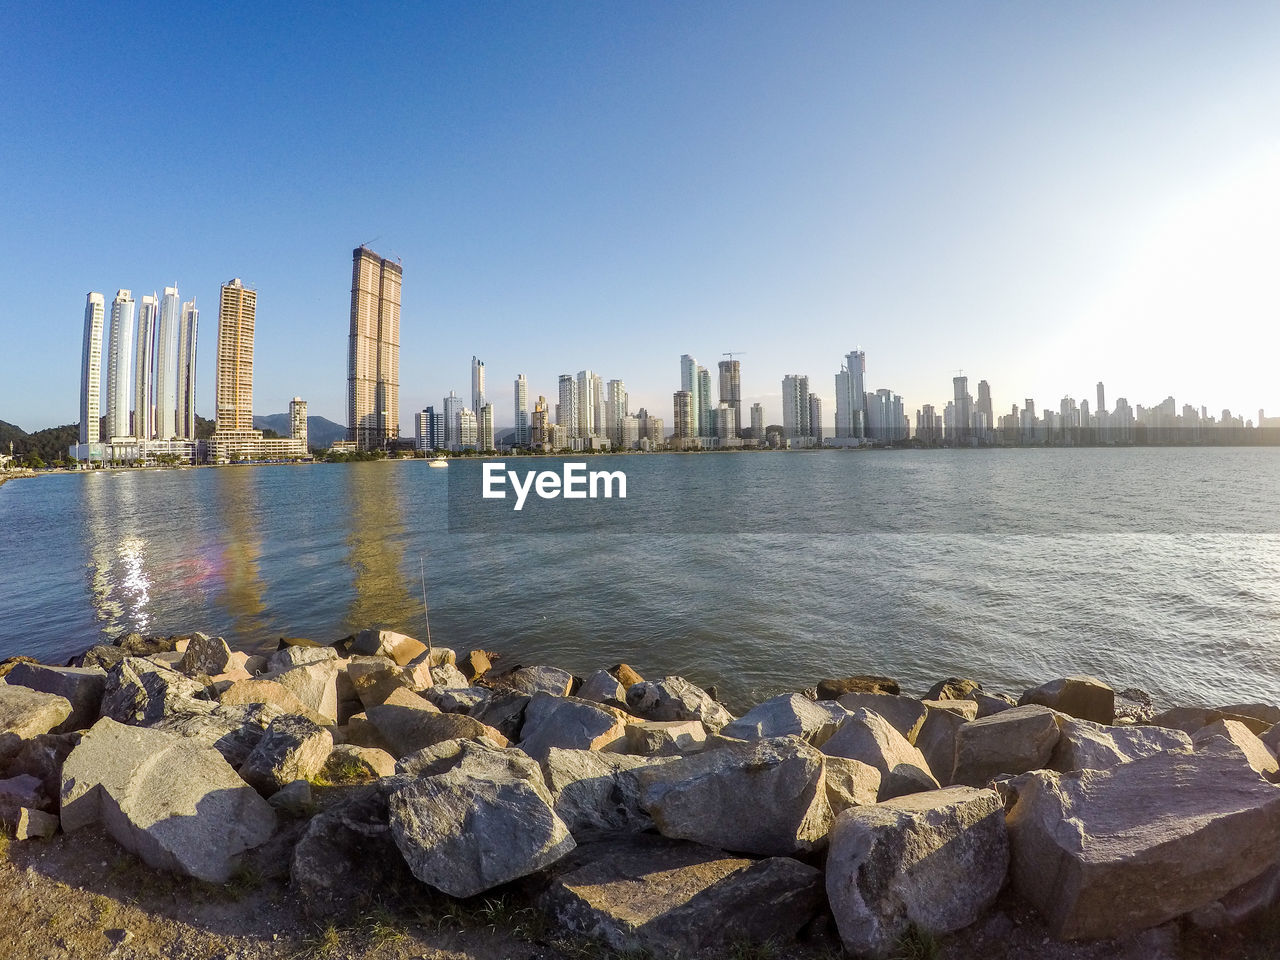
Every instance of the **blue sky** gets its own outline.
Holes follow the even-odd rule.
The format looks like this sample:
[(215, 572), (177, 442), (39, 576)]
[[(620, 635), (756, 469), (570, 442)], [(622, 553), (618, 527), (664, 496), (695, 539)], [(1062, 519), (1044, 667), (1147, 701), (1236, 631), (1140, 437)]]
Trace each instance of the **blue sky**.
[(0, 13), (0, 115), (0, 418), (33, 429), (76, 420), (84, 293), (130, 288), (136, 298), (174, 282), (201, 307), (198, 411), (211, 417), (218, 284), (237, 275), (259, 290), (255, 411), (283, 413), (291, 396), (306, 396), (314, 413), (343, 421), (351, 249), (362, 241), (404, 263), (401, 380), (402, 432), (412, 433), (412, 412), (453, 389), (467, 394), (471, 354), (486, 360), (499, 425), (511, 422), (511, 379), (526, 372), (532, 396), (554, 394), (557, 374), (586, 368), (627, 381), (634, 401), (668, 417), (683, 352), (713, 368), (723, 351), (742, 351), (743, 394), (779, 420), (781, 375), (806, 372), (832, 420), (833, 376), (848, 349), (867, 350), (867, 387), (900, 391), (909, 410), (947, 400), (954, 371), (990, 381), (999, 412), (1029, 396), (1055, 407), (1064, 394), (1091, 399), (1101, 378), (1112, 398), (1280, 413), (1275, 361), (1280, 335), (1280, 5), (1266, 4), (457, 3), (386, 5), (9, 4)]

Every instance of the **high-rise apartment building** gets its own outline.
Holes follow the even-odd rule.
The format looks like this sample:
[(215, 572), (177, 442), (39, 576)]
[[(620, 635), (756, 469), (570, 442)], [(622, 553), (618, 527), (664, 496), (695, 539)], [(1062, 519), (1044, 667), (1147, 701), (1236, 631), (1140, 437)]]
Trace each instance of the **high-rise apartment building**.
[(135, 305), (130, 290), (118, 290), (111, 308), (108, 352), (107, 397), (107, 438), (123, 438), (131, 435), (130, 405), (132, 398), (130, 394), (130, 372)]
[(142, 296), (140, 303), (134, 362), (134, 413), (132, 435), (140, 440), (149, 440), (155, 436), (154, 407), (155, 347), (159, 304), (158, 298), (154, 294)]
[(697, 435), (696, 412), (694, 408), (694, 397), (690, 390), (680, 390), (673, 393), (673, 429), (672, 440), (679, 446)]
[(968, 391), (967, 382), (967, 377), (962, 376), (953, 377), (954, 405), (952, 436), (953, 442), (963, 444), (968, 443), (971, 433), (972, 411), (972, 398)]
[(256, 291), (243, 285), (238, 277), (221, 286), (218, 325), (217, 356), (215, 376), (215, 433), (248, 440), (254, 436), (252, 405), (254, 342), (256, 318)]
[(589, 370), (581, 370), (577, 376), (577, 417), (578, 437), (585, 439), (596, 436), (600, 433), (600, 421), (603, 417), (598, 417), (598, 408), (602, 406), (601, 385), (601, 378)]
[(177, 352), (178, 365), (177, 402), (177, 436), (193, 440), (196, 436), (196, 412), (195, 408), (197, 340), (199, 312), (195, 305), (195, 300), (182, 303)]
[(456, 450), (477, 449), (478, 435), (478, 426), (476, 413), (469, 409), (464, 408), (458, 411), (455, 430), (456, 434)]
[(157, 439), (167, 440), (178, 437), (177, 425), (178, 345), (178, 336), (181, 319), (181, 306), (177, 286), (165, 287), (161, 299), (156, 352), (155, 421)]
[(471, 410), (478, 413), (487, 402), (485, 382), (485, 363), (473, 355), (471, 365)]
[(719, 398), (721, 403), (727, 404), (731, 412), (732, 425), (730, 434), (735, 437), (741, 435), (741, 394), (740, 361), (730, 359), (719, 361)]
[(545, 396), (540, 395), (535, 403), (530, 424), (530, 436), (529, 443), (531, 447), (537, 448), (550, 442), (549, 430), (550, 426), (548, 404)]
[(819, 395), (810, 393), (809, 396), (809, 416), (810, 434), (816, 442), (821, 443), (823, 438), (821, 401)]
[(301, 442), (303, 448), (307, 448), (309, 437), (308, 412), (308, 406), (306, 401), (299, 397), (294, 397), (290, 403), (289, 411), (290, 415), (290, 438)]
[(702, 405), (700, 393), (700, 381), (698, 375), (699, 366), (695, 358), (687, 354), (681, 356), (680, 362), (681, 378), (680, 390), (690, 394), (690, 402), (694, 418), (694, 431), (690, 436), (700, 435), (698, 418)]
[(525, 375), (522, 373), (517, 375), (514, 385), (514, 402), (515, 424), (514, 445), (518, 447), (525, 447), (529, 445), (530, 439), (527, 381)]
[(759, 442), (763, 442), (765, 435), (765, 428), (763, 410), (761, 403), (754, 403), (751, 408), (750, 413), (751, 430), (753, 439)]
[(975, 424), (979, 431), (979, 437), (984, 443), (990, 439), (990, 432), (994, 429), (995, 421), (990, 386), (986, 380), (980, 380), (978, 386), (978, 397), (974, 409), (975, 421), (981, 421)]
[(611, 444), (618, 446), (623, 445), (622, 426), (623, 420), (627, 415), (628, 398), (624, 382), (616, 379), (608, 381), (606, 391), (604, 419), (604, 434)]
[(444, 438), (444, 414), (429, 405), (415, 416), (415, 447), (419, 450), (433, 450), (446, 448), (447, 444)]
[(494, 431), (493, 406), (487, 402), (480, 410), (477, 419), (477, 449), (484, 451), (495, 450), (496, 446)]
[(835, 404), (835, 436), (839, 438), (862, 438), (866, 436), (865, 354), (862, 350), (854, 350), (847, 354), (839, 372), (835, 376), (836, 399)]
[(458, 397), (452, 389), (448, 396), (442, 399), (444, 432), (442, 444), (445, 448), (455, 450), (461, 449), (458, 428), (459, 416), (465, 408), (465, 399)]
[(1096, 411), (1099, 416), (1103, 415), (1107, 412), (1105, 402), (1105, 392), (1103, 382), (1099, 381), (1096, 385), (1097, 404)]
[(85, 312), (82, 354), (82, 374), (80, 400), (80, 423), (79, 439), (81, 444), (95, 444), (100, 442), (100, 410), (102, 370), (102, 346), (105, 299), (102, 293), (92, 292), (87, 295)]
[(568, 437), (575, 437), (579, 436), (578, 427), (578, 389), (577, 384), (572, 375), (563, 374), (558, 377), (558, 401), (556, 405), (556, 424), (564, 428)]
[(791, 439), (807, 438), (812, 436), (810, 421), (809, 383), (807, 375), (785, 375), (782, 381), (783, 428), (784, 436)]
[(348, 366), (348, 438), (361, 450), (378, 449), (399, 436), (399, 362), (402, 267), (362, 246), (353, 250), (353, 259)]
[(699, 426), (699, 436), (708, 437), (715, 435), (715, 423), (711, 397), (711, 384), (709, 371), (706, 367), (699, 365), (697, 371), (699, 389), (697, 419)]

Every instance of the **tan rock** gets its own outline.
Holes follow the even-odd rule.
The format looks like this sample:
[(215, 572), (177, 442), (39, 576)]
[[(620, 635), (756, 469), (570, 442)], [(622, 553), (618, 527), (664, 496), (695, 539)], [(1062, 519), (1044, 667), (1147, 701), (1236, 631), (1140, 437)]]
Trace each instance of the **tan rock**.
[(984, 786), (1001, 774), (1014, 775), (1034, 770), (1047, 768), (1059, 737), (1057, 715), (1049, 708), (1038, 705), (1025, 705), (966, 723), (957, 730), (955, 767), (949, 779), (953, 783), (977, 787)]
[(1220, 737), (1230, 742), (1244, 754), (1251, 768), (1261, 775), (1274, 782), (1280, 774), (1280, 765), (1270, 749), (1240, 721), (1232, 720), (1218, 720), (1197, 732), (1191, 739), (1197, 748), (1205, 747), (1210, 739)]
[(828, 756), (843, 757), (863, 762), (876, 768), (882, 776), (878, 797), (883, 800), (925, 790), (937, 789), (939, 785), (922, 753), (912, 745), (886, 720), (875, 713), (861, 707), (853, 713), (840, 728), (822, 747), (822, 752)]

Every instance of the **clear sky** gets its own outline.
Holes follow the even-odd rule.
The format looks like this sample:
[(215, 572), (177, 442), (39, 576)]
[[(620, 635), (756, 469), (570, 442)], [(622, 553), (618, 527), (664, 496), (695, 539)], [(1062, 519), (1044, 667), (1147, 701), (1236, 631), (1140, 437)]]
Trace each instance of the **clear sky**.
[(990, 381), (998, 413), (1029, 396), (1055, 409), (1064, 393), (1092, 402), (1098, 379), (1113, 398), (1280, 413), (1280, 5), (1269, 3), (758, 3), (52, 4), (33, 2), (0, 7), (0, 417), (30, 430), (77, 420), (84, 293), (130, 288), (136, 298), (174, 283), (201, 308), (198, 412), (212, 417), (218, 284), (236, 275), (258, 289), (255, 412), (284, 412), (292, 395), (307, 397), (312, 412), (343, 423), (352, 248), (362, 242), (404, 263), (400, 427), (411, 435), (414, 412), (453, 389), (468, 396), (471, 354), (485, 359), (499, 426), (511, 423), (512, 378), (526, 372), (532, 398), (554, 395), (557, 374), (587, 369), (627, 382), (633, 401), (669, 419), (683, 352), (714, 369), (723, 351), (742, 351), (743, 396), (779, 421), (781, 375), (805, 372), (833, 420), (833, 376), (847, 350), (867, 351), (867, 388), (899, 391), (908, 409), (948, 400), (955, 370)]

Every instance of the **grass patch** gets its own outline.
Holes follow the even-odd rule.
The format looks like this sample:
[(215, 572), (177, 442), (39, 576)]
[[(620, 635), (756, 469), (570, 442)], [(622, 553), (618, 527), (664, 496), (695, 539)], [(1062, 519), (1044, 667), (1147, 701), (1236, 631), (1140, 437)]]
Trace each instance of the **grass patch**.
[(941, 944), (937, 937), (913, 925), (898, 941), (889, 960), (936, 960), (941, 951)]
[(9, 852), (10, 838), (4, 829), (0, 829), (0, 860), (7, 859)]
[(338, 957), (342, 946), (341, 939), (341, 934), (337, 924), (331, 921), (322, 927), (318, 927), (316, 934), (304, 940), (304, 950), (300, 957), (310, 957), (319, 960)]
[(743, 940), (734, 941), (727, 947), (723, 953), (724, 960), (777, 960), (780, 956), (778, 949), (774, 941), (770, 939), (763, 942), (755, 942)]
[(365, 784), (377, 778), (365, 763), (354, 757), (342, 755), (335, 759), (331, 757), (321, 770), (311, 781), (315, 786), (336, 786)]
[(224, 891), (234, 900), (239, 900), (261, 889), (264, 883), (264, 877), (257, 868), (245, 862), (241, 861), (236, 867), (230, 878), (223, 886)]

